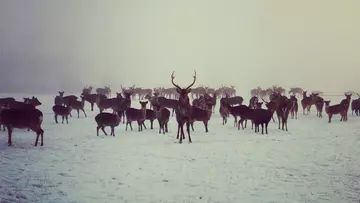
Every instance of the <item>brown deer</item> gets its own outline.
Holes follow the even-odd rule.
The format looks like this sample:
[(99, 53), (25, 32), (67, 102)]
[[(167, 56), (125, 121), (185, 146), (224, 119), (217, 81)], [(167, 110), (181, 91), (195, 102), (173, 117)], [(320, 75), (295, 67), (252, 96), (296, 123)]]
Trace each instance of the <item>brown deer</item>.
[(141, 105), (141, 109), (129, 108), (127, 109), (125, 113), (126, 117), (126, 130), (127, 132), (127, 128), (129, 124), (132, 131), (133, 130), (132, 126), (132, 122), (135, 121), (138, 123), (138, 131), (142, 131), (143, 122), (145, 121), (146, 117), (146, 106), (148, 103), (148, 101), (142, 102), (143, 101), (139, 101), (140, 105)]
[(229, 97), (228, 93), (226, 96), (226, 97), (221, 98), (220, 101), (221, 102), (222, 100), (226, 100), (227, 104), (232, 105), (230, 106), (237, 105), (242, 105), (243, 101), (243, 98), (240, 96)]
[(114, 114), (112, 113), (102, 112), (95, 116), (95, 120), (97, 124), (97, 129), (96, 127), (97, 132), (97, 136), (99, 136), (99, 129), (101, 129), (104, 133), (106, 136), (107, 134), (105, 130), (105, 127), (108, 126), (111, 128), (111, 132), (110, 136), (115, 136), (115, 127), (117, 127), (121, 122), (121, 120), (123, 112), (121, 111), (119, 111)]
[(292, 119), (295, 119), (293, 118), (297, 119), (298, 109), (298, 101), (295, 95), (291, 95), (289, 99), (290, 99), (291, 103), (292, 101), (294, 106), (292, 106), (294, 107), (290, 109), (290, 114)]
[(341, 101), (340, 104), (342, 104), (346, 109), (346, 113), (345, 111), (344, 117), (345, 118), (343, 118), (346, 122), (348, 118), (348, 116), (347, 116), (350, 105), (351, 99), (352, 94), (345, 94), (347, 93), (344, 94), (346, 98)]
[(13, 97), (10, 97), (6, 98), (0, 98), (0, 106), (9, 107), (10, 103), (15, 102), (15, 99)]
[(54, 100), (54, 104), (57, 105), (62, 105), (63, 103), (63, 99), (64, 91), (58, 91), (59, 95), (56, 96)]
[(263, 109), (259, 108), (261, 109), (254, 109), (254, 114), (252, 117), (252, 121), (255, 126), (255, 133), (259, 132), (259, 126), (261, 125), (262, 130), (262, 134), (264, 134), (264, 124), (265, 126), (265, 133), (268, 134), (268, 125), (270, 121), (273, 117), (274, 111), (270, 109), (267, 110)]
[[(153, 123), (156, 118), (156, 114), (154, 110), (148, 109), (146, 109), (146, 115), (145, 120), (149, 120), (150, 122), (150, 129), (153, 129)], [(145, 129), (147, 129), (144, 121), (143, 124), (142, 124)]]
[(320, 118), (322, 118), (322, 115), (324, 103), (324, 99), (317, 94), (319, 93), (315, 93), (313, 94), (312, 95), (313, 99), (312, 99), (317, 111), (317, 116)]
[(153, 106), (155, 113), (157, 119), (159, 124), (159, 134), (161, 134), (161, 130), (163, 131), (163, 135), (164, 134), (168, 132), (168, 123), (170, 116), (170, 111), (167, 109), (162, 107), (158, 104), (153, 105)]
[(219, 112), (223, 120), (222, 121), (224, 122), (222, 122), (224, 126), (227, 122), (227, 118), (228, 118), (230, 113), (228, 108), (228, 104), (227, 106), (226, 101), (222, 100), (224, 101), (220, 101), (220, 105)]
[[(176, 89), (176, 92), (179, 94), (178, 105), (175, 111), (178, 124), (178, 132), (177, 139), (179, 139), (179, 143), (182, 143), (183, 138), (185, 138), (183, 127), (186, 122), (187, 127), (187, 131), (189, 142), (190, 143), (192, 142), (189, 128), (190, 126), (191, 117), (192, 113), (192, 108), (190, 104), (188, 95), (191, 91), (191, 87), (195, 84), (196, 80), (196, 71), (194, 71), (193, 81), (188, 87), (184, 88), (182, 88), (178, 85), (174, 83), (174, 77), (175, 79), (174, 72), (173, 72), (171, 76), (171, 81), (173, 85)], [(181, 132), (180, 139), (179, 136), (179, 130)]]
[(358, 94), (359, 99), (358, 97), (358, 99), (353, 99), (353, 101), (351, 102), (352, 116), (355, 112), (355, 115), (359, 116), (360, 114), (360, 95)]
[(201, 103), (199, 107), (192, 106), (191, 113), (191, 121), (189, 121), (189, 122), (193, 132), (194, 130), (194, 129), (193, 125), (195, 121), (199, 121), (203, 122), (205, 129), (206, 134), (208, 131), (208, 121), (210, 120), (212, 113), (212, 104), (210, 100), (206, 101), (204, 99), (204, 102), (201, 102), (202, 104)]
[(330, 100), (328, 101), (324, 101), (325, 105), (325, 110), (328, 115), (329, 121), (328, 119), (328, 123), (331, 123), (332, 116), (338, 114), (340, 114), (341, 118), (340, 121), (347, 121), (344, 118), (346, 113), (347, 107), (340, 103), (341, 104), (338, 104), (330, 106)]
[(240, 130), (240, 124), (241, 126), (241, 127), (244, 131), (244, 127), (243, 123), (245, 120), (245, 129), (247, 125), (247, 120), (251, 120), (252, 122), (252, 128), (250, 129), (253, 129), (254, 125), (253, 119), (255, 111), (253, 110), (257, 109), (261, 109), (262, 107), (263, 102), (257, 102), (254, 104), (254, 108), (247, 107), (247, 109), (244, 104), (242, 112), (240, 114), (240, 120), (238, 122), (238, 130)]
[(39, 110), (35, 108), (25, 108), (21, 109), (5, 109), (1, 112), (0, 117), (1, 123), (7, 127), (8, 133), (8, 145), (11, 146), (12, 144), (12, 133), (14, 128), (18, 128), (20, 129), (27, 128), (33, 130), (37, 135), (34, 146), (37, 146), (40, 135), (41, 137), (41, 146), (43, 146), (43, 136), (44, 132), (41, 126), (43, 119), (43, 113)]
[[(85, 100), (86, 101), (90, 104), (91, 108), (91, 111), (95, 110), (94, 109), (94, 105), (96, 102), (96, 98), (97, 100), (98, 95), (94, 93), (89, 93), (91, 92), (86, 89), (88, 88), (84, 88), (82, 93), (81, 96), (83, 96)], [(99, 97), (106, 98), (106, 96), (104, 95), (100, 96), (99, 94)]]
[(70, 114), (72, 109), (70, 108), (72, 107), (68, 107), (61, 105), (54, 105), (52, 108), (53, 111), (55, 115), (54, 116), (55, 121), (58, 125), (58, 121), (57, 117), (60, 115), (62, 118), (62, 124), (64, 123), (64, 119), (66, 119), (66, 123), (68, 124), (68, 117)]
[(78, 119), (79, 117), (79, 113), (80, 109), (84, 114), (86, 118), (87, 117), (86, 113), (84, 109), (85, 101), (85, 97), (83, 96), (79, 96), (81, 97), (81, 101), (72, 101), (70, 104), (70, 106), (72, 110), (76, 110), (77, 111)]
[[(309, 115), (311, 107), (312, 103), (312, 100), (311, 96), (307, 96), (307, 91), (303, 91), (303, 100), (302, 98), (301, 103), (303, 110), (303, 115), (307, 115), (308, 113)], [(307, 111), (307, 113), (305, 114), (305, 108)]]

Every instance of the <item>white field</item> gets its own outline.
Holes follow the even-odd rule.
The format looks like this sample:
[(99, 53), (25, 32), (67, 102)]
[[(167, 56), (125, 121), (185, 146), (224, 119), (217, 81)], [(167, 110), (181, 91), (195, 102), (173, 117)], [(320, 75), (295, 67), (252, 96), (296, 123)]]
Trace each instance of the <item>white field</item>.
[[(233, 127), (233, 118), (223, 127), (217, 109), (209, 125), (210, 132), (205, 135), (203, 123), (196, 123), (192, 138), (194, 143), (188, 144), (187, 138), (182, 145), (176, 141), (176, 122), (174, 118), (170, 121), (169, 134), (158, 134), (158, 126), (155, 122), (155, 129), (137, 133), (137, 124), (133, 131), (126, 132), (123, 123), (116, 130), (116, 137), (105, 136), (101, 133), (97, 138), (94, 117), (99, 111), (90, 112), (87, 104), (87, 119), (82, 114), (80, 119), (74, 117), (69, 120), (69, 124), (55, 124), (51, 108), (53, 103), (53, 95), (44, 95), (38, 97), (43, 104), (40, 108), (44, 114), (43, 128), (45, 132), (43, 147), (34, 147), (35, 133), (18, 129), (14, 131), (12, 148), (7, 146), (7, 132), (0, 132), (0, 203), (27, 202), (65, 203), (76, 202), (88, 203), (125, 202), (133, 203), (142, 202), (220, 202), (224, 203), (297, 202), (332, 202), (337, 203), (360, 202), (360, 117), (350, 115), (347, 123), (339, 122), (339, 117), (335, 116), (333, 123), (328, 124), (325, 112), (323, 119), (317, 118), (313, 111), (311, 116), (299, 115), (298, 120), (289, 120), (289, 132), (279, 130), (274, 122), (269, 127), (269, 135), (254, 134), (249, 128), (239, 131)], [(28, 95), (1, 95), (1, 97), (14, 96), (18, 99)], [(330, 98), (334, 104), (342, 98)], [(137, 101), (133, 101), (134, 106), (139, 106)]]

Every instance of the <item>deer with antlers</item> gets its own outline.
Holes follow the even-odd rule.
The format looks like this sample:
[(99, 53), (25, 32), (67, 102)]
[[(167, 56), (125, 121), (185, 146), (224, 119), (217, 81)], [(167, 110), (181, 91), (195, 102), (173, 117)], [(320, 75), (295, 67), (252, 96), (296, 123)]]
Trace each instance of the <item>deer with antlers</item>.
[[(178, 85), (174, 83), (174, 77), (175, 79), (174, 72), (173, 72), (171, 76), (171, 81), (176, 90), (179, 95), (178, 104), (178, 106), (175, 112), (176, 112), (176, 116), (178, 124), (178, 132), (181, 132), (180, 139), (179, 143), (182, 143), (182, 139), (185, 138), (183, 127), (186, 122), (187, 127), (187, 131), (189, 142), (189, 143), (193, 142), (191, 141), (190, 128), (189, 130), (190, 125), (192, 112), (191, 113), (192, 108), (189, 99), (188, 95), (191, 91), (191, 87), (195, 84), (196, 80), (196, 71), (194, 71), (193, 81), (188, 87), (184, 88), (182, 88)], [(179, 133), (178, 133), (177, 138), (178, 140), (179, 138)]]

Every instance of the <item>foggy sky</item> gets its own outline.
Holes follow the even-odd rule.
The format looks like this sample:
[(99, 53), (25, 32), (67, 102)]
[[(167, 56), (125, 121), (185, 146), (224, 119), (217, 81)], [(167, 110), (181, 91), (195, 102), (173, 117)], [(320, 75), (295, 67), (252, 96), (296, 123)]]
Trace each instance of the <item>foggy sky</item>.
[(137, 0), (0, 0), (0, 89), (6, 85), (28, 90), (39, 89), (45, 91), (77, 89), (87, 84), (96, 86), (111, 85), (114, 89), (120, 89), (121, 84), (128, 86), (134, 84), (144, 87), (170, 86), (170, 73), (175, 70), (176, 82), (183, 87), (192, 81), (193, 69), (197, 71), (197, 84), (216, 86), (223, 84), (234, 84), (240, 92), (247, 94), (249, 89), (259, 86), (266, 87), (274, 84), (286, 87), (299, 86), (309, 90), (321, 90), (325, 92), (335, 92), (351, 90), (360, 91), (359, 83), (360, 63), (360, 0), (293, 0)]

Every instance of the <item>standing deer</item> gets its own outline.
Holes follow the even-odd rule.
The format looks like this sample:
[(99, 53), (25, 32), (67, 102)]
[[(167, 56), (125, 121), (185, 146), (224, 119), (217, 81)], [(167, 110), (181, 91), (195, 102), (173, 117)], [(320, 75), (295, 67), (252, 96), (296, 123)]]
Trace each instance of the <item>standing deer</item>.
[(340, 104), (341, 104), (345, 107), (346, 111), (344, 115), (344, 119), (346, 122), (348, 118), (347, 116), (350, 105), (351, 99), (352, 94), (346, 94), (345, 92), (345, 96), (346, 98), (342, 100)]
[(70, 108), (72, 107), (68, 107), (61, 105), (54, 105), (52, 108), (53, 111), (55, 115), (54, 116), (55, 122), (58, 123), (58, 121), (57, 117), (60, 115), (62, 118), (62, 123), (64, 123), (64, 119), (66, 119), (66, 123), (68, 124), (68, 116), (69, 116), (72, 109)]
[(99, 113), (96, 117), (95, 115), (95, 120), (97, 124), (97, 129), (96, 127), (97, 132), (97, 136), (99, 136), (99, 129), (101, 129), (104, 133), (106, 136), (107, 134), (104, 127), (109, 126), (110, 126), (111, 130), (111, 135), (115, 136), (115, 127), (117, 127), (121, 122), (122, 114), (124, 113), (121, 111), (119, 111), (114, 114), (105, 112)]
[(21, 109), (5, 109), (1, 112), (0, 117), (1, 123), (5, 126), (7, 127), (8, 133), (8, 145), (11, 146), (12, 144), (12, 133), (14, 128), (18, 128), (21, 129), (25, 128), (33, 130), (37, 135), (34, 146), (37, 146), (40, 135), (41, 137), (41, 146), (43, 146), (43, 136), (44, 132), (41, 126), (43, 119), (43, 113), (39, 110), (35, 108), (23, 108)]
[(173, 72), (171, 76), (171, 81), (177, 92), (179, 94), (178, 105), (175, 111), (178, 124), (178, 132), (177, 139), (179, 139), (179, 130), (181, 133), (179, 143), (182, 143), (182, 139), (185, 138), (183, 127), (186, 122), (187, 127), (187, 131), (189, 142), (190, 143), (192, 142), (189, 128), (190, 126), (191, 117), (192, 111), (191, 113), (192, 108), (190, 104), (188, 95), (191, 91), (191, 87), (195, 84), (196, 80), (196, 71), (194, 71), (193, 81), (189, 86), (185, 88), (182, 88), (173, 82), (175, 77)]
[[(308, 113), (309, 115), (311, 107), (312, 103), (311, 105), (312, 100), (311, 96), (307, 96), (307, 91), (303, 91), (303, 100), (302, 98), (301, 103), (303, 110), (303, 115), (307, 115)], [(307, 111), (307, 113), (305, 114), (305, 108)]]
[(159, 134), (160, 134), (162, 129), (163, 133), (164, 134), (168, 132), (168, 123), (170, 116), (170, 111), (167, 109), (162, 107), (158, 104), (154, 104), (153, 106), (154, 108), (155, 114), (159, 124)]
[(141, 105), (141, 109), (129, 108), (127, 109), (125, 113), (126, 115), (126, 131), (129, 124), (132, 131), (133, 130), (132, 126), (132, 122), (135, 121), (138, 123), (138, 130), (139, 132), (142, 131), (143, 123), (145, 121), (146, 117), (146, 106), (148, 103), (148, 101), (142, 102), (143, 101), (139, 101), (140, 105)]
[(79, 117), (79, 113), (80, 109), (84, 114), (86, 118), (87, 117), (86, 113), (84, 109), (85, 101), (85, 97), (83, 96), (81, 96), (81, 101), (77, 101), (77, 100), (72, 102), (70, 105), (71, 109), (75, 110), (77, 111), (78, 119)]
[(298, 101), (295, 95), (291, 95), (290, 97), (290, 101), (293, 102), (293, 106), (294, 105), (292, 109), (290, 110), (291, 118), (294, 119), (294, 118), (297, 119), (298, 109)]
[(324, 101), (325, 105), (325, 110), (328, 115), (329, 121), (328, 119), (328, 123), (331, 123), (332, 116), (336, 114), (340, 114), (341, 118), (340, 121), (346, 121), (345, 119), (347, 108), (345, 105), (340, 103), (340, 104), (330, 106), (330, 100), (328, 101)]

